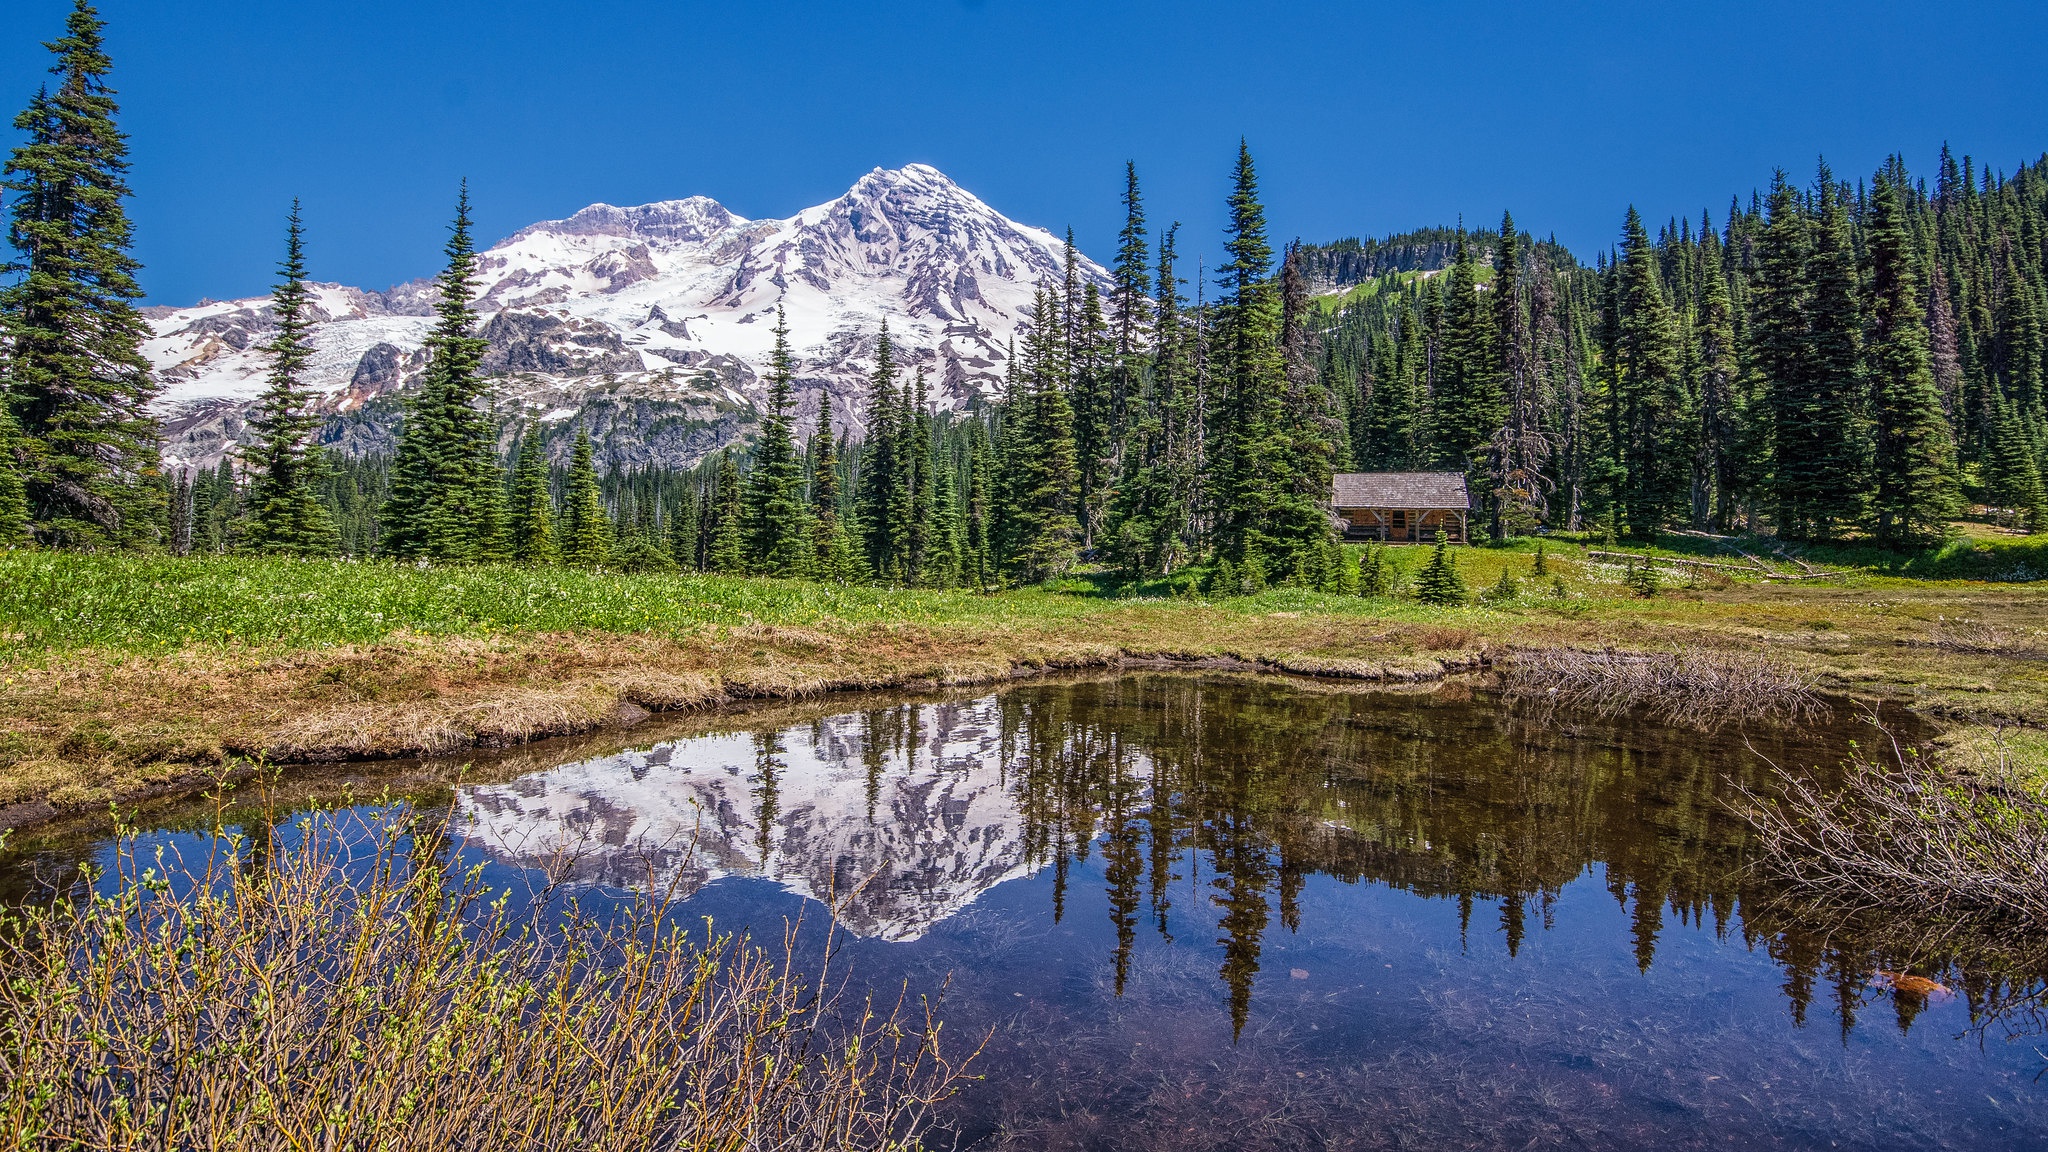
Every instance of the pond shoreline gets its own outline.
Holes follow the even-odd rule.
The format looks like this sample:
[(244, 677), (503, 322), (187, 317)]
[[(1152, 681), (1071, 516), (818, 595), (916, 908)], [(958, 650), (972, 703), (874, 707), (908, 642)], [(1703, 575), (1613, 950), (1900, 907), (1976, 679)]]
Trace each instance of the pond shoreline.
[[(1087, 654), (935, 676), (918, 672), (797, 684), (736, 682), (711, 685), (702, 694), (678, 699), (622, 687), (611, 713), (576, 717), (565, 723), (535, 725), (520, 732), (488, 731), (462, 743), (370, 749), (356, 755), (319, 748), (279, 754), (267, 749), (224, 749), (225, 762), (114, 791), (103, 803), (136, 804), (195, 796), (214, 786), (242, 784), (259, 776), (259, 762), (275, 766), (372, 764), (514, 747), (548, 739), (630, 730), (653, 716), (695, 713), (875, 691), (917, 692), (1022, 681), (1066, 672), (1171, 670), (1240, 672), (1279, 677), (1358, 681), (1397, 685), (1425, 684), (1491, 670), (1496, 656), (1488, 650), (1433, 653), (1425, 657), (1393, 657), (1379, 661), (1303, 655), (1251, 658), (1234, 655), (1181, 655), (1157, 653)], [(47, 795), (0, 805), (0, 833), (30, 828), (89, 810), (94, 804), (60, 804)]]

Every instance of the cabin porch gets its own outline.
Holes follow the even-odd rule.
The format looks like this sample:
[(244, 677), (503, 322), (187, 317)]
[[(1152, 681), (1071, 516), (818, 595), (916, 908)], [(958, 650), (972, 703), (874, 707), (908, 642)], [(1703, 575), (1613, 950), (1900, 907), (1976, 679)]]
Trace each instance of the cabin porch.
[(1347, 541), (1377, 540), (1390, 543), (1433, 543), (1440, 527), (1450, 543), (1466, 543), (1468, 511), (1461, 509), (1340, 508), (1336, 511), (1345, 523), (1343, 538)]

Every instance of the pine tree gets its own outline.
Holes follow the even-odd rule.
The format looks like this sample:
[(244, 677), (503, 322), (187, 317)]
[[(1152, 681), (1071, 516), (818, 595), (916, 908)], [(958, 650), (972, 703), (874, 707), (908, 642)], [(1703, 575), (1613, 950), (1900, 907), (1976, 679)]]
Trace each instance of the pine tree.
[(1268, 518), (1287, 492), (1290, 473), (1286, 460), (1284, 367), (1279, 350), (1280, 299), (1269, 274), (1272, 258), (1254, 166), (1247, 144), (1241, 141), (1230, 197), (1226, 249), (1232, 258), (1218, 271), (1224, 295), (1218, 306), (1220, 331), (1216, 352), (1221, 404), (1218, 418), (1215, 528), (1219, 549), (1242, 565), (1267, 552), (1284, 551), (1267, 533)]
[(2024, 422), (2019, 416), (2015, 405), (1994, 390), (1995, 415), (1993, 428), (1986, 454), (1985, 471), (1989, 494), (1998, 505), (2019, 511), (2030, 533), (2048, 532), (2048, 492)]
[(1416, 577), (1416, 596), (1421, 602), (1434, 605), (1452, 605), (1465, 603), (1466, 587), (1448, 550), (1447, 538), (1440, 527), (1436, 533), (1435, 547), (1430, 560)]
[(32, 533), (44, 543), (74, 547), (141, 546), (157, 542), (163, 511), (161, 488), (155, 483), (157, 427), (147, 408), (157, 390), (139, 346), (151, 333), (133, 302), (140, 298), (126, 201), (127, 140), (115, 123), (119, 108), (107, 80), (112, 64), (103, 47), (103, 23), (87, 0), (76, 0), (63, 36), (50, 44), (56, 88), (40, 92), (14, 123), (25, 139), (0, 170), (0, 188), (13, 194), (8, 238), (19, 257), (0, 269), (19, 278), (0, 293), (0, 323), (14, 442)]
[(1796, 538), (1814, 534), (1822, 515), (1822, 493), (1829, 481), (1819, 473), (1829, 455), (1823, 442), (1829, 434), (1824, 409), (1813, 395), (1815, 376), (1808, 358), (1808, 226), (1799, 195), (1780, 170), (1775, 175), (1768, 202), (1768, 220), (1758, 240), (1757, 271), (1753, 284), (1750, 335), (1752, 354), (1768, 397), (1773, 491), (1780, 533)]
[[(508, 523), (511, 558), (522, 563), (537, 564), (551, 563), (558, 559), (555, 537), (555, 513), (541, 427), (530, 425), (522, 438), (513, 474)], [(587, 434), (579, 439), (587, 447)]]
[(1467, 238), (1461, 228), (1454, 261), (1445, 278), (1442, 347), (1433, 388), (1431, 437), (1439, 466), (1466, 471), (1481, 505), (1491, 498), (1485, 474), (1485, 455), (1504, 416), (1499, 376), (1493, 364), (1492, 316), (1480, 298), (1477, 268)]
[(830, 395), (821, 395), (817, 430), (812, 441), (811, 503), (810, 518), (813, 534), (812, 574), (815, 579), (835, 583), (857, 579), (857, 564), (840, 510), (840, 479), (831, 422)]
[(1809, 395), (1819, 436), (1820, 455), (1812, 475), (1812, 527), (1819, 536), (1831, 538), (1863, 517), (1869, 474), (1869, 433), (1865, 399), (1869, 393), (1861, 380), (1860, 319), (1855, 246), (1848, 210), (1828, 168), (1822, 165), (1810, 268), (1811, 289), (1808, 338), (1808, 361), (1812, 375)]
[(811, 570), (814, 544), (804, 496), (804, 473), (791, 430), (793, 363), (784, 311), (778, 306), (773, 348), (770, 355), (767, 410), (746, 489), (747, 547), (751, 570), (770, 575), (789, 577), (802, 576)]
[(992, 453), (985, 421), (977, 419), (970, 422), (968, 428), (967, 487), (964, 499), (964, 550), (962, 560), (962, 583), (983, 590), (990, 588), (994, 573), (993, 534), (994, 523)]
[(867, 568), (880, 582), (893, 583), (902, 579), (900, 546), (905, 532), (898, 517), (907, 485), (901, 451), (903, 416), (897, 411), (899, 402), (893, 347), (885, 319), (878, 336), (875, 366), (871, 375), (865, 437), (856, 497), (856, 511)]
[(1500, 398), (1500, 423), (1489, 452), (1492, 527), (1495, 538), (1526, 534), (1546, 519), (1548, 490), (1553, 486), (1546, 473), (1551, 444), (1543, 431), (1538, 356), (1521, 288), (1523, 273), (1520, 240), (1512, 215), (1504, 211), (1490, 292), (1491, 330), (1495, 345), (1490, 357)]
[(1072, 412), (1061, 368), (1059, 314), (1046, 290), (1037, 293), (1022, 369), (1027, 385), (1009, 464), (1015, 486), (1014, 545), (1010, 558), (1011, 571), (1021, 583), (1038, 583), (1066, 573), (1076, 561), (1081, 529), (1075, 510), (1078, 481)]
[(1741, 412), (1738, 407), (1737, 383), (1741, 370), (1736, 344), (1734, 310), (1722, 261), (1721, 246), (1703, 217), (1702, 224), (1701, 282), (1694, 333), (1694, 387), (1699, 415), (1699, 456), (1697, 470), (1713, 500), (1712, 508), (1696, 508), (1695, 525), (1725, 531), (1734, 518), (1733, 502), (1741, 485)]
[(502, 482), (496, 455), (496, 430), (492, 417), (477, 406), (484, 389), (480, 367), (487, 343), (476, 334), (477, 316), (473, 306), (479, 269), (470, 233), (469, 199), (465, 180), (446, 251), (448, 265), (438, 279), (437, 322), (428, 340), (430, 359), (421, 391), (408, 405), (392, 470), (391, 495), (382, 513), (385, 551), (395, 556), (457, 562), (495, 559), (502, 553)]
[(1300, 263), (1299, 244), (1289, 246), (1280, 274), (1281, 321), (1279, 338), (1284, 384), (1280, 436), (1286, 475), (1267, 518), (1268, 532), (1277, 543), (1278, 557), (1293, 568), (1317, 568), (1331, 536), (1330, 515), (1323, 509), (1330, 498), (1336, 438), (1341, 434), (1319, 366), (1322, 348), (1312, 326), (1312, 305)]
[(593, 567), (606, 563), (611, 553), (610, 525), (604, 506), (602, 489), (595, 469), (592, 446), (587, 429), (579, 428), (568, 473), (563, 513), (561, 556), (564, 563)]
[(280, 266), (282, 278), (273, 293), (272, 310), (279, 328), (265, 349), (272, 363), (267, 387), (248, 425), (256, 440), (246, 454), (253, 472), (248, 543), (254, 550), (301, 556), (329, 556), (338, 548), (338, 536), (332, 518), (313, 492), (319, 463), (317, 449), (308, 445), (320, 422), (300, 377), (311, 356), (309, 303), (299, 202), (295, 199), (288, 219), (286, 257)]
[(693, 483), (686, 483), (676, 498), (676, 502), (666, 524), (669, 552), (677, 567), (685, 571), (696, 571), (701, 565), (699, 548), (701, 521), (700, 501), (697, 486)]
[(1899, 192), (1885, 173), (1879, 172), (1872, 193), (1865, 241), (1869, 264), (1869, 328), (1864, 346), (1865, 370), (1872, 384), (1876, 438), (1876, 534), (1880, 541), (1893, 546), (1923, 544), (1943, 538), (1959, 506), (1953, 446), (1943, 414), (1927, 345), (1927, 335)]
[(1664, 525), (1684, 502), (1691, 455), (1685, 439), (1690, 427), (1680, 368), (1676, 322), (1661, 290), (1655, 255), (1639, 214), (1631, 207), (1626, 219), (1619, 282), (1615, 383), (1621, 416), (1624, 514), (1630, 535), (1648, 538)]
[(705, 565), (707, 571), (733, 575), (743, 574), (746, 570), (744, 514), (739, 473), (733, 449), (727, 448), (719, 454), (712, 497), (713, 520)]

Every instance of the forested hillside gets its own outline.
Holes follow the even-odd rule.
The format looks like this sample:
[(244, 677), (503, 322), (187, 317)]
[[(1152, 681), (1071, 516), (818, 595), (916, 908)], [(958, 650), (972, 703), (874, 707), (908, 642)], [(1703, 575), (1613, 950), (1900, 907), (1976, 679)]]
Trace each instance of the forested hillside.
[(1586, 267), (1519, 233), (1509, 218), (1497, 232), (1426, 232), (1306, 250), (1302, 262), (1332, 289), (1367, 283), (1373, 290), (1350, 292), (1325, 338), (1324, 374), (1346, 417), (1350, 463), (1357, 468), (1465, 467), (1485, 493), (1494, 532), (1606, 525), (1638, 537), (1668, 526), (1769, 529), (1797, 539), (1868, 533), (1897, 545), (1937, 538), (1965, 500), (1996, 506), (2012, 523), (2032, 529), (2046, 516), (2039, 466), (2048, 420), (2042, 397), (2044, 247), (2048, 230), (2048, 158), (2003, 177), (1944, 152), (1932, 183), (1911, 176), (1898, 158), (1853, 185), (1822, 166), (1810, 184), (1777, 172), (1766, 191), (1732, 201), (1721, 218), (1670, 219), (1654, 235), (1631, 209), (1615, 247)]
[(394, 451), (345, 461), (316, 450), (306, 374), (311, 301), (299, 215), (291, 213), (267, 343), (268, 388), (250, 417), (253, 447), (207, 474), (161, 473), (126, 215), (125, 156), (97, 17), (83, 4), (54, 48), (57, 82), (19, 117), (28, 139), (4, 166), (15, 257), (0, 303), (7, 348), (0, 420), (0, 537), (45, 545), (685, 568), (943, 588), (1043, 581), (1092, 558), (1139, 577), (1205, 564), (1223, 587), (1350, 583), (1326, 508), (1333, 469), (1446, 469), (1466, 472), (1486, 537), (1587, 529), (1646, 539), (1667, 528), (1767, 531), (1792, 539), (1865, 538), (1903, 549), (1939, 540), (1971, 501), (2030, 531), (2047, 525), (2043, 318), (2048, 312), (2048, 157), (2007, 177), (1944, 154), (1930, 184), (1893, 159), (1865, 180), (1774, 178), (1723, 213), (1650, 226), (1630, 208), (1613, 249), (1587, 265), (1504, 216), (1496, 231), (1444, 229), (1275, 251), (1250, 150), (1241, 146), (1230, 182), (1225, 257), (1205, 284), (1187, 282), (1177, 227), (1150, 224), (1134, 166), (1123, 183), (1124, 224), (1105, 287), (1068, 240), (1062, 272), (1039, 285), (997, 397), (948, 414), (884, 323), (860, 408), (864, 427), (835, 436), (828, 420), (797, 422), (793, 352), (778, 308), (757, 437), (688, 472), (614, 468), (581, 426), (567, 468), (551, 465), (534, 424), (510, 429), (489, 406), (467, 189), (459, 196), (420, 387), (408, 394)]

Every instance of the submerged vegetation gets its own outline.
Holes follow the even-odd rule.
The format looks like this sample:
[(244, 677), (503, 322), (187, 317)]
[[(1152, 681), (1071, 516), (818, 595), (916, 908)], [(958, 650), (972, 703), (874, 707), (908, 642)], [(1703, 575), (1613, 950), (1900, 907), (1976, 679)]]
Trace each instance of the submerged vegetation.
[(111, 866), (84, 891), (0, 916), (0, 1123), (6, 1148), (184, 1148), (385, 1150), (608, 1149), (912, 1149), (974, 1054), (972, 1040), (942, 1049), (930, 1002), (843, 1002), (833, 975), (711, 927), (683, 928), (660, 893), (585, 907), (543, 891), (515, 901), (457, 862), (442, 826), (402, 806), (307, 813), (248, 835), (219, 827), (203, 861), (140, 851), (132, 829), (118, 834)]
[(1824, 786), (1802, 771), (1779, 771), (1775, 803), (1750, 796), (1744, 812), (1763, 838), (1763, 862), (1815, 901), (1848, 915), (1907, 912), (1953, 925), (1979, 924), (2036, 939), (2048, 933), (2048, 790), (2038, 779), (2041, 763), (2018, 763), (2004, 740), (1993, 740), (1989, 747), (1931, 757), (1893, 742), (1880, 758), (1857, 756), (1838, 785)]

